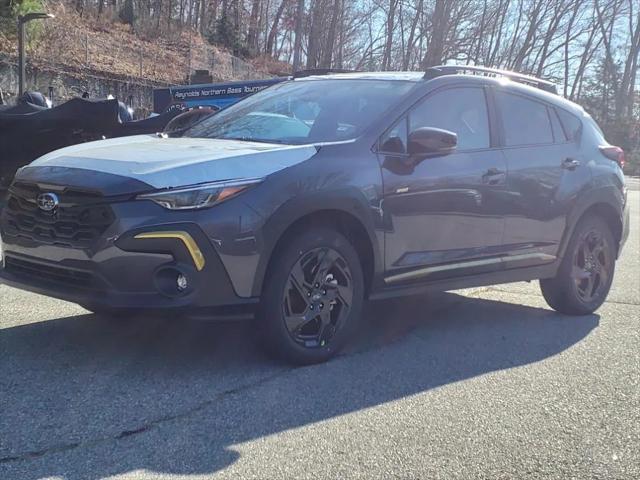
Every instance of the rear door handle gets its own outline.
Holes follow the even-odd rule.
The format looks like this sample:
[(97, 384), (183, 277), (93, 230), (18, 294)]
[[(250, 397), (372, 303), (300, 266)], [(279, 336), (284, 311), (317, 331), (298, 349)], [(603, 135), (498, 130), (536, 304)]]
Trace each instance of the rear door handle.
[(569, 170), (574, 170), (580, 165), (580, 161), (570, 158), (568, 158), (564, 160), (562, 164), (562, 168)]

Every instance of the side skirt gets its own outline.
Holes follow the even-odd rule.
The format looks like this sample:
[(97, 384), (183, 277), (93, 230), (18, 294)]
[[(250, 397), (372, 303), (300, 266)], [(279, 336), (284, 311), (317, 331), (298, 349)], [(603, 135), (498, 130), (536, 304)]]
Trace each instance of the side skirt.
[(398, 286), (394, 287), (388, 287), (372, 292), (369, 296), (369, 300), (377, 300), (402, 296), (418, 295), (430, 292), (439, 291), (439, 292), (492, 285), (535, 280), (545, 278), (550, 278), (555, 276), (560, 262), (557, 260), (552, 263), (531, 267), (502, 270), (492, 272), (446, 279), (428, 282), (426, 281), (409, 285)]

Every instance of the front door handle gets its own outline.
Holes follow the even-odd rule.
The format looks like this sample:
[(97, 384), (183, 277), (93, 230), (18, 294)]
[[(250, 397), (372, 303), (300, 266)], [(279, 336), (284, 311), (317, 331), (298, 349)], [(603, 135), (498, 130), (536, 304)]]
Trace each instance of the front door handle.
[(570, 158), (568, 158), (564, 160), (562, 164), (562, 168), (569, 170), (574, 170), (580, 165), (580, 161)]
[(505, 177), (505, 172), (495, 167), (491, 167), (482, 176), (483, 183), (490, 185), (495, 185), (499, 183)]

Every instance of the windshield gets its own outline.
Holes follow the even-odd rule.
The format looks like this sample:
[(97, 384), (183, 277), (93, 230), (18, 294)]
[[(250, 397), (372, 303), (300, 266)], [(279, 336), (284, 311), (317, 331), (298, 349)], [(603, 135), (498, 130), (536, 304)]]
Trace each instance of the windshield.
[(235, 139), (252, 141), (294, 144), (320, 143), (352, 139), (360, 135), (363, 130), (413, 87), (414, 82), (369, 80), (330, 80), (326, 79), (283, 83), (259, 92), (196, 124), (183, 135), (189, 137)]

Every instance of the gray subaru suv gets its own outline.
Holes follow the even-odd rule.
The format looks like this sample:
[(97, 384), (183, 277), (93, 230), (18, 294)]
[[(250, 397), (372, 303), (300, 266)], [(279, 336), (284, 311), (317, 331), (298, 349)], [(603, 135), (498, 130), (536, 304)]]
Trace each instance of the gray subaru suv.
[(583, 108), (556, 95), (554, 86), (541, 79), (486, 68), (445, 66), (418, 73), (304, 73), (253, 95), (195, 125), (179, 136), (144, 135), (87, 143), (53, 151), (19, 170), (10, 188), (8, 202), (0, 218), (2, 245), (1, 281), (9, 285), (77, 303), (94, 312), (116, 314), (147, 310), (205, 317), (254, 315), (265, 347), (289, 361), (304, 364), (323, 361), (337, 353), (361, 326), (364, 300), (500, 283), (539, 279), (544, 297), (552, 308), (569, 315), (583, 315), (595, 311), (607, 297), (619, 253), (628, 234), (628, 207), (622, 167), (625, 152), (607, 142), (599, 128)]

